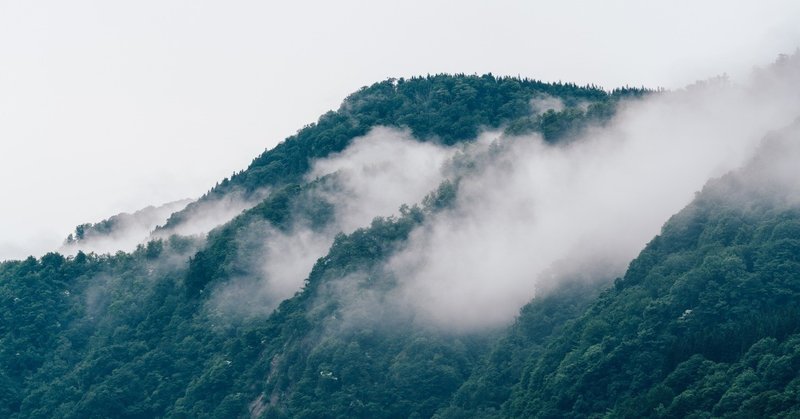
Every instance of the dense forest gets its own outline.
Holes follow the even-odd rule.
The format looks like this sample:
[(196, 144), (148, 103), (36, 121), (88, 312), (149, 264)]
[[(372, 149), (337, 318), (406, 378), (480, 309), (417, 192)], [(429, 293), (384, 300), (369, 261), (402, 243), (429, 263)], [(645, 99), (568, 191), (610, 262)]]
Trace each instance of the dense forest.
[(555, 338), (541, 339), (541, 317), (531, 316), (527, 307), (508, 333), (454, 397), (451, 405), (440, 417), (680, 417), (794, 417), (799, 414), (800, 328), (798, 305), (800, 298), (800, 185), (787, 168), (800, 154), (798, 125), (784, 137), (774, 137), (765, 143), (757, 159), (740, 171), (710, 182), (689, 206), (673, 217), (630, 265), (625, 275), (615, 280), (589, 307), (571, 320)]
[[(219, 199), (234, 190), (252, 193), (266, 187), (272, 187), (301, 182), (315, 160), (343, 150), (357, 137), (365, 135), (375, 126), (400, 127), (409, 129), (416, 139), (450, 145), (475, 139), (482, 130), (502, 128), (513, 135), (539, 131), (550, 142), (567, 139), (591, 124), (607, 121), (613, 115), (616, 104), (622, 99), (639, 97), (653, 92), (643, 88), (618, 88), (609, 93), (595, 86), (579, 86), (568, 83), (546, 83), (534, 80), (488, 75), (481, 76), (439, 75), (406, 79), (391, 79), (365, 87), (347, 97), (339, 109), (322, 115), (317, 122), (304, 127), (294, 135), (254, 159), (248, 168), (223, 180), (198, 202), (174, 214), (166, 224), (166, 228), (179, 224), (194, 207), (207, 200)], [(541, 98), (557, 98), (564, 106), (533, 113), (530, 102)]]
[[(627, 88), (608, 92), (599, 88), (494, 76), (438, 75), (380, 82), (351, 94), (340, 107), (254, 159), (248, 168), (219, 183), (201, 199), (172, 215), (156, 237), (131, 251), (106, 254), (78, 251), (73, 257), (57, 253), (0, 263), (0, 416), (12, 418), (62, 418), (242, 417), (267, 418), (680, 417), (791, 417), (800, 414), (800, 325), (797, 321), (800, 292), (800, 189), (790, 170), (775, 161), (797, 161), (799, 139), (797, 127), (772, 134), (754, 160), (740, 170), (711, 181), (686, 208), (672, 217), (619, 278), (575, 275), (542, 287), (508, 327), (448, 331), (427, 325), (392, 299), (402, 279), (386, 265), (428, 221), (454, 210), (463, 179), (478, 176), (511, 137), (533, 135), (549, 147), (563, 147), (612, 120), (622, 106), (662, 92)], [(349, 231), (342, 227), (339, 212), (349, 196), (339, 173), (309, 178), (314, 162), (341, 152), (376, 126), (403, 128), (418, 142), (458, 148), (447, 175), (419, 202), (405, 202), (395, 215), (376, 214), (370, 223)], [(296, 292), (245, 299), (262, 271), (255, 267), (268, 243), (298, 232), (329, 240)], [(206, 235), (169, 234), (208, 203), (233, 193), (248, 197), (253, 204)], [(486, 130), (500, 131), (499, 140), (473, 153), (468, 147)], [(80, 227), (76, 233), (110, 231), (115, 220)], [(556, 104), (542, 109), (537, 102)]]

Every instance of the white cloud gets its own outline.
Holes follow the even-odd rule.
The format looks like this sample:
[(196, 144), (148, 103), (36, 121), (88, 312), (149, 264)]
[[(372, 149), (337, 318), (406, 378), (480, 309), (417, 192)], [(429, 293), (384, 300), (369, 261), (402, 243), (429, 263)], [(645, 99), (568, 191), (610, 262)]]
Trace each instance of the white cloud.
[(582, 276), (622, 274), (625, 266), (657, 232), (668, 217), (686, 205), (707, 180), (739, 166), (747, 159), (769, 130), (783, 128), (800, 115), (800, 54), (786, 70), (762, 72), (744, 86), (715, 80), (679, 92), (654, 96), (625, 106), (608, 127), (591, 131), (583, 140), (556, 147), (547, 146), (539, 137), (501, 138), (502, 151), (484, 172), (462, 179), (456, 207), (431, 219), (413, 233), (405, 249), (393, 257), (386, 266), (401, 284), (394, 298), (412, 310), (421, 324), (431, 324), (453, 330), (467, 330), (506, 325), (518, 312), (519, 308), (533, 297), (541, 281), (600, 265), (600, 272), (584, 271)]
[[(407, 131), (376, 126), (365, 136), (354, 139), (351, 145), (341, 152), (315, 162), (307, 178), (308, 182), (328, 175), (325, 185), (311, 192), (315, 196), (311, 199), (323, 199), (333, 207), (333, 219), (322, 229), (313, 229), (307, 220), (300, 220), (287, 231), (281, 231), (263, 222), (248, 226), (246, 235), (238, 240), (248, 251), (240, 254), (236, 263), (251, 274), (238, 278), (231, 278), (216, 291), (211, 305), (223, 313), (241, 315), (268, 314), (282, 301), (299, 291), (317, 259), (325, 255), (339, 232), (351, 233), (358, 228), (368, 226), (375, 217), (397, 214), (401, 205), (419, 202), (432, 189), (442, 181), (444, 164), (458, 149), (414, 140)], [(261, 249), (254, 255), (248, 250), (254, 246)]]

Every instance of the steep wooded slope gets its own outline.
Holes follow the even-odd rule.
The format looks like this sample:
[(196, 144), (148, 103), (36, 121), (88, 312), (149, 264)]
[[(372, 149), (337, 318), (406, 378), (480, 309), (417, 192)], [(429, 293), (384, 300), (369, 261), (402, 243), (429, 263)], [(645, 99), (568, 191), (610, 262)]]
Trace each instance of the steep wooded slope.
[[(800, 183), (794, 175), (800, 151), (800, 132), (796, 126), (766, 140), (756, 159), (743, 169), (709, 183), (689, 206), (673, 217), (620, 278), (542, 350), (514, 346), (514, 342), (538, 335), (529, 331), (544, 320), (523, 315), (507, 337), (461, 389), (450, 408), (440, 411), (442, 417), (795, 417), (800, 411), (800, 264)], [(498, 384), (487, 386), (482, 383), (492, 383), (498, 371), (509, 371)], [(506, 360), (527, 357), (522, 366), (508, 365)], [(512, 392), (496, 392), (509, 386), (509, 381), (515, 382)]]
[[(342, 106), (258, 158), (246, 170), (222, 182), (199, 202), (221, 198), (232, 191), (248, 194), (266, 187), (270, 193), (252, 208), (211, 233), (206, 240), (176, 236), (150, 242), (129, 253), (64, 257), (56, 253), (0, 264), (0, 398), (3, 417), (225, 417), (246, 416), (367, 417), (428, 416), (447, 403), (450, 396), (470, 374), (471, 368), (487, 347), (491, 336), (448, 336), (415, 327), (407, 321), (385, 326), (343, 328), (330, 323), (344, 300), (330, 290), (336, 280), (344, 279), (343, 286), (379, 295), (381, 287), (391, 287), (391, 279), (374, 269), (406, 238), (410, 230), (429, 214), (446, 206), (456, 186), (446, 183), (420, 207), (408, 207), (396, 218), (378, 218), (368, 227), (337, 237), (326, 257), (317, 262), (302, 292), (282, 303), (276, 311), (231, 318), (208, 300), (218, 286), (250, 272), (236, 260), (250, 252), (258, 252), (243, 238), (256, 223), (283, 232), (299, 222), (313, 230), (325, 227), (330, 219), (331, 204), (312, 192), (325, 180), (307, 182), (304, 176), (314, 160), (344, 149), (354, 139), (376, 125), (408, 127), (418, 139), (446, 144), (472, 140), (480, 129), (504, 127), (515, 132), (539, 131), (550, 141), (567, 138), (589, 123), (607, 120), (619, 98), (643, 94), (642, 90), (621, 90), (610, 94), (596, 89), (494, 76), (432, 76), (379, 83), (353, 94)], [(542, 113), (532, 112), (530, 101), (540, 97), (556, 97), (567, 107)], [(178, 212), (166, 225), (179, 224), (187, 212)]]

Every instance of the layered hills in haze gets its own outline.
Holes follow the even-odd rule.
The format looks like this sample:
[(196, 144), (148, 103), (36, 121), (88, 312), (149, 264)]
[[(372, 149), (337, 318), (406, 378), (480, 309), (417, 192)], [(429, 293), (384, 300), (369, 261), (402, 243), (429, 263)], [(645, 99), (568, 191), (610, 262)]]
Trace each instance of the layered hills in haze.
[(254, 159), (248, 168), (217, 184), (203, 197), (79, 227), (60, 253), (0, 263), (0, 416), (14, 418), (53, 417), (452, 418), (495, 417), (792, 417), (800, 414), (800, 192), (800, 55), (784, 56), (739, 84), (719, 77), (674, 92), (629, 88), (613, 90), (495, 76), (441, 75), (384, 81), (354, 92), (340, 107)]

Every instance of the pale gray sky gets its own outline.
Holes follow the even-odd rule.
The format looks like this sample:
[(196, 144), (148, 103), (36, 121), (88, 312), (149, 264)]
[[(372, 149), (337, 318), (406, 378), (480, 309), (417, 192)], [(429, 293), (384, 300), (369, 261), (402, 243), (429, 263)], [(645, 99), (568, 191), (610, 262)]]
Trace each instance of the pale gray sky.
[(800, 46), (800, 3), (795, 0), (727, 1), (406, 1), (272, 2), (250, 1), (0, 1), (0, 259), (54, 250), (75, 225), (153, 204), (200, 195), (220, 179), (247, 166), (251, 159), (331, 108), (335, 109), (344, 97), (361, 86), (390, 77), (443, 72), (484, 73), (599, 84), (610, 89), (623, 84), (674, 87), (726, 72), (736, 77)]

